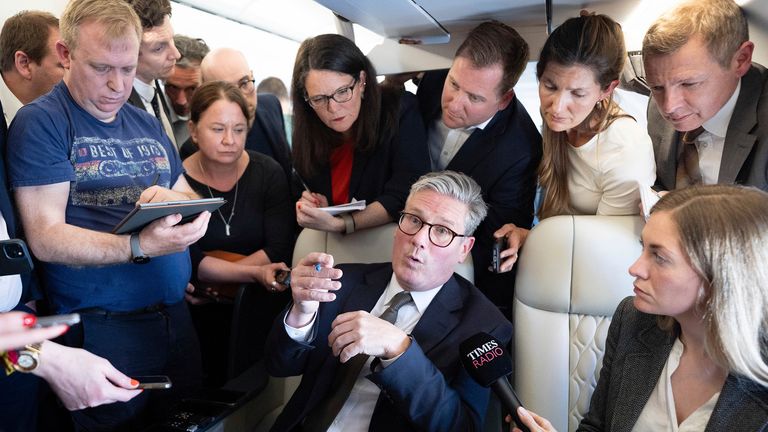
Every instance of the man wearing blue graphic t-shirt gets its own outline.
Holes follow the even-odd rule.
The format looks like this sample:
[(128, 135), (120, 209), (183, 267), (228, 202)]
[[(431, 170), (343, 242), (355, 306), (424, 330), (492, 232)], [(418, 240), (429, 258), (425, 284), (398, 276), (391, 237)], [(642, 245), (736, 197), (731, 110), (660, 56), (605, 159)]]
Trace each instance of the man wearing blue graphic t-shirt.
[(183, 297), (191, 271), (187, 246), (204, 235), (210, 214), (204, 213), (188, 224), (180, 224), (179, 214), (157, 220), (133, 236), (109, 234), (112, 228), (139, 202), (155, 202), (196, 197), (182, 175), (182, 165), (158, 119), (125, 103), (132, 89), (142, 31), (139, 20), (132, 8), (122, 0), (74, 0), (67, 5), (60, 22), (62, 40), (57, 43), (57, 53), (65, 69), (64, 79), (50, 93), (19, 110), (9, 132), (8, 147), (10, 177), (31, 249), (42, 262), (42, 277), (54, 313), (80, 312), (83, 324), (67, 332), (66, 343), (84, 348), (111, 361), (115, 367), (130, 376), (149, 375), (169, 375), (174, 384), (171, 391), (145, 393), (126, 403), (119, 403), (73, 412), (77, 426), (89, 430), (137, 430), (146, 424), (149, 406), (154, 412), (199, 383), (199, 350)]

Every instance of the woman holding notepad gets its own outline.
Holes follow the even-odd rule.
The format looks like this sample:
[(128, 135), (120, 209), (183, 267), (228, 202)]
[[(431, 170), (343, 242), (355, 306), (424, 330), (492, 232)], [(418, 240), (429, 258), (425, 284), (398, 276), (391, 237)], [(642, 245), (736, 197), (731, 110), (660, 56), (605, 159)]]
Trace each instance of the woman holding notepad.
[[(397, 219), (404, 205), (411, 183), (430, 169), (425, 130), (412, 94), (379, 86), (376, 81), (376, 72), (371, 63), (353, 42), (343, 36), (326, 34), (303, 41), (296, 58), (292, 80), (293, 120), (293, 162), (306, 190), (296, 204), (297, 221), (303, 227), (325, 231), (350, 233), (356, 230), (381, 225)], [(367, 201), (363, 210), (333, 215), (319, 208), (349, 203), (354, 199)]]
[[(221, 81), (212, 81), (196, 89), (190, 104), (190, 136), (200, 149), (184, 161), (185, 176), (191, 187), (202, 197), (223, 197), (227, 202), (213, 213), (205, 236), (190, 248), (193, 271), (193, 283), (199, 296), (212, 297), (218, 302), (191, 307), (201, 344), (204, 370), (211, 385), (222, 384), (227, 358), (229, 333), (232, 311), (231, 301), (242, 284), (251, 284), (246, 289), (254, 290), (259, 297), (260, 309), (251, 312), (262, 320), (265, 335), (270, 322), (290, 297), (278, 294), (287, 287), (276, 282), (276, 271), (289, 269), (285, 263), (290, 262), (295, 228), (293, 209), (284, 172), (274, 160), (262, 154), (243, 150), (248, 129), (248, 106), (237, 86)], [(259, 340), (253, 340), (253, 346), (259, 345)]]

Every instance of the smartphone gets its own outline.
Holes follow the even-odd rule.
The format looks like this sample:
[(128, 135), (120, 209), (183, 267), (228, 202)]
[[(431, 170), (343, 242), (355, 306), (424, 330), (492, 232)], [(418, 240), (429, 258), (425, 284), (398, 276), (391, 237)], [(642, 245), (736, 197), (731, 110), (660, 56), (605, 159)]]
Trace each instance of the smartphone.
[(278, 270), (276, 273), (275, 278), (276, 282), (277, 282), (283, 285), (290, 287), (291, 275), (291, 274), (290, 270)]
[(138, 389), (170, 389), (172, 385), (171, 381), (168, 376), (159, 375), (155, 376), (136, 376), (132, 378), (139, 381)]
[(500, 255), (506, 246), (506, 237), (502, 237), (500, 238), (496, 238), (494, 242), (492, 256), (492, 268), (494, 273), (500, 273), (501, 269), (501, 264), (502, 260)]
[(33, 265), (30, 254), (24, 241), (19, 239), (0, 240), (0, 276), (11, 275), (32, 272)]
[(80, 322), (80, 315), (76, 313), (68, 314), (48, 316), (38, 317), (34, 326), (34, 328), (40, 328), (49, 327), (57, 325), (64, 324), (71, 326)]

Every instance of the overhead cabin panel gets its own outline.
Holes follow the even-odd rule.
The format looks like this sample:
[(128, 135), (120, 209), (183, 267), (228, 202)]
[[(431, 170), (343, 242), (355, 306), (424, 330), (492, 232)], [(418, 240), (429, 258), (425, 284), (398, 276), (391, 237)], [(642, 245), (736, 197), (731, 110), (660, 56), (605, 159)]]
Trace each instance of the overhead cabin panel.
[(431, 14), (418, 3), (411, 0), (391, 0), (387, 1), (375, 0), (315, 0), (320, 4), (332, 10), (339, 15), (385, 37), (397, 40), (404, 38), (417, 38), (423, 43), (445, 43), (449, 41), (449, 34)]

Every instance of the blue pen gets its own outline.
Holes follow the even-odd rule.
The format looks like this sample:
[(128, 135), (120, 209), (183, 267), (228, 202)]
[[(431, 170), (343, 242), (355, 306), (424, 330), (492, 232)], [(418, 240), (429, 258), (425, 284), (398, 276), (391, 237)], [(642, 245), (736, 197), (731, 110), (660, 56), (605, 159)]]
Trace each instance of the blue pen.
[(314, 266), (315, 270), (318, 272), (320, 272), (322, 267), (321, 263), (316, 263)]

